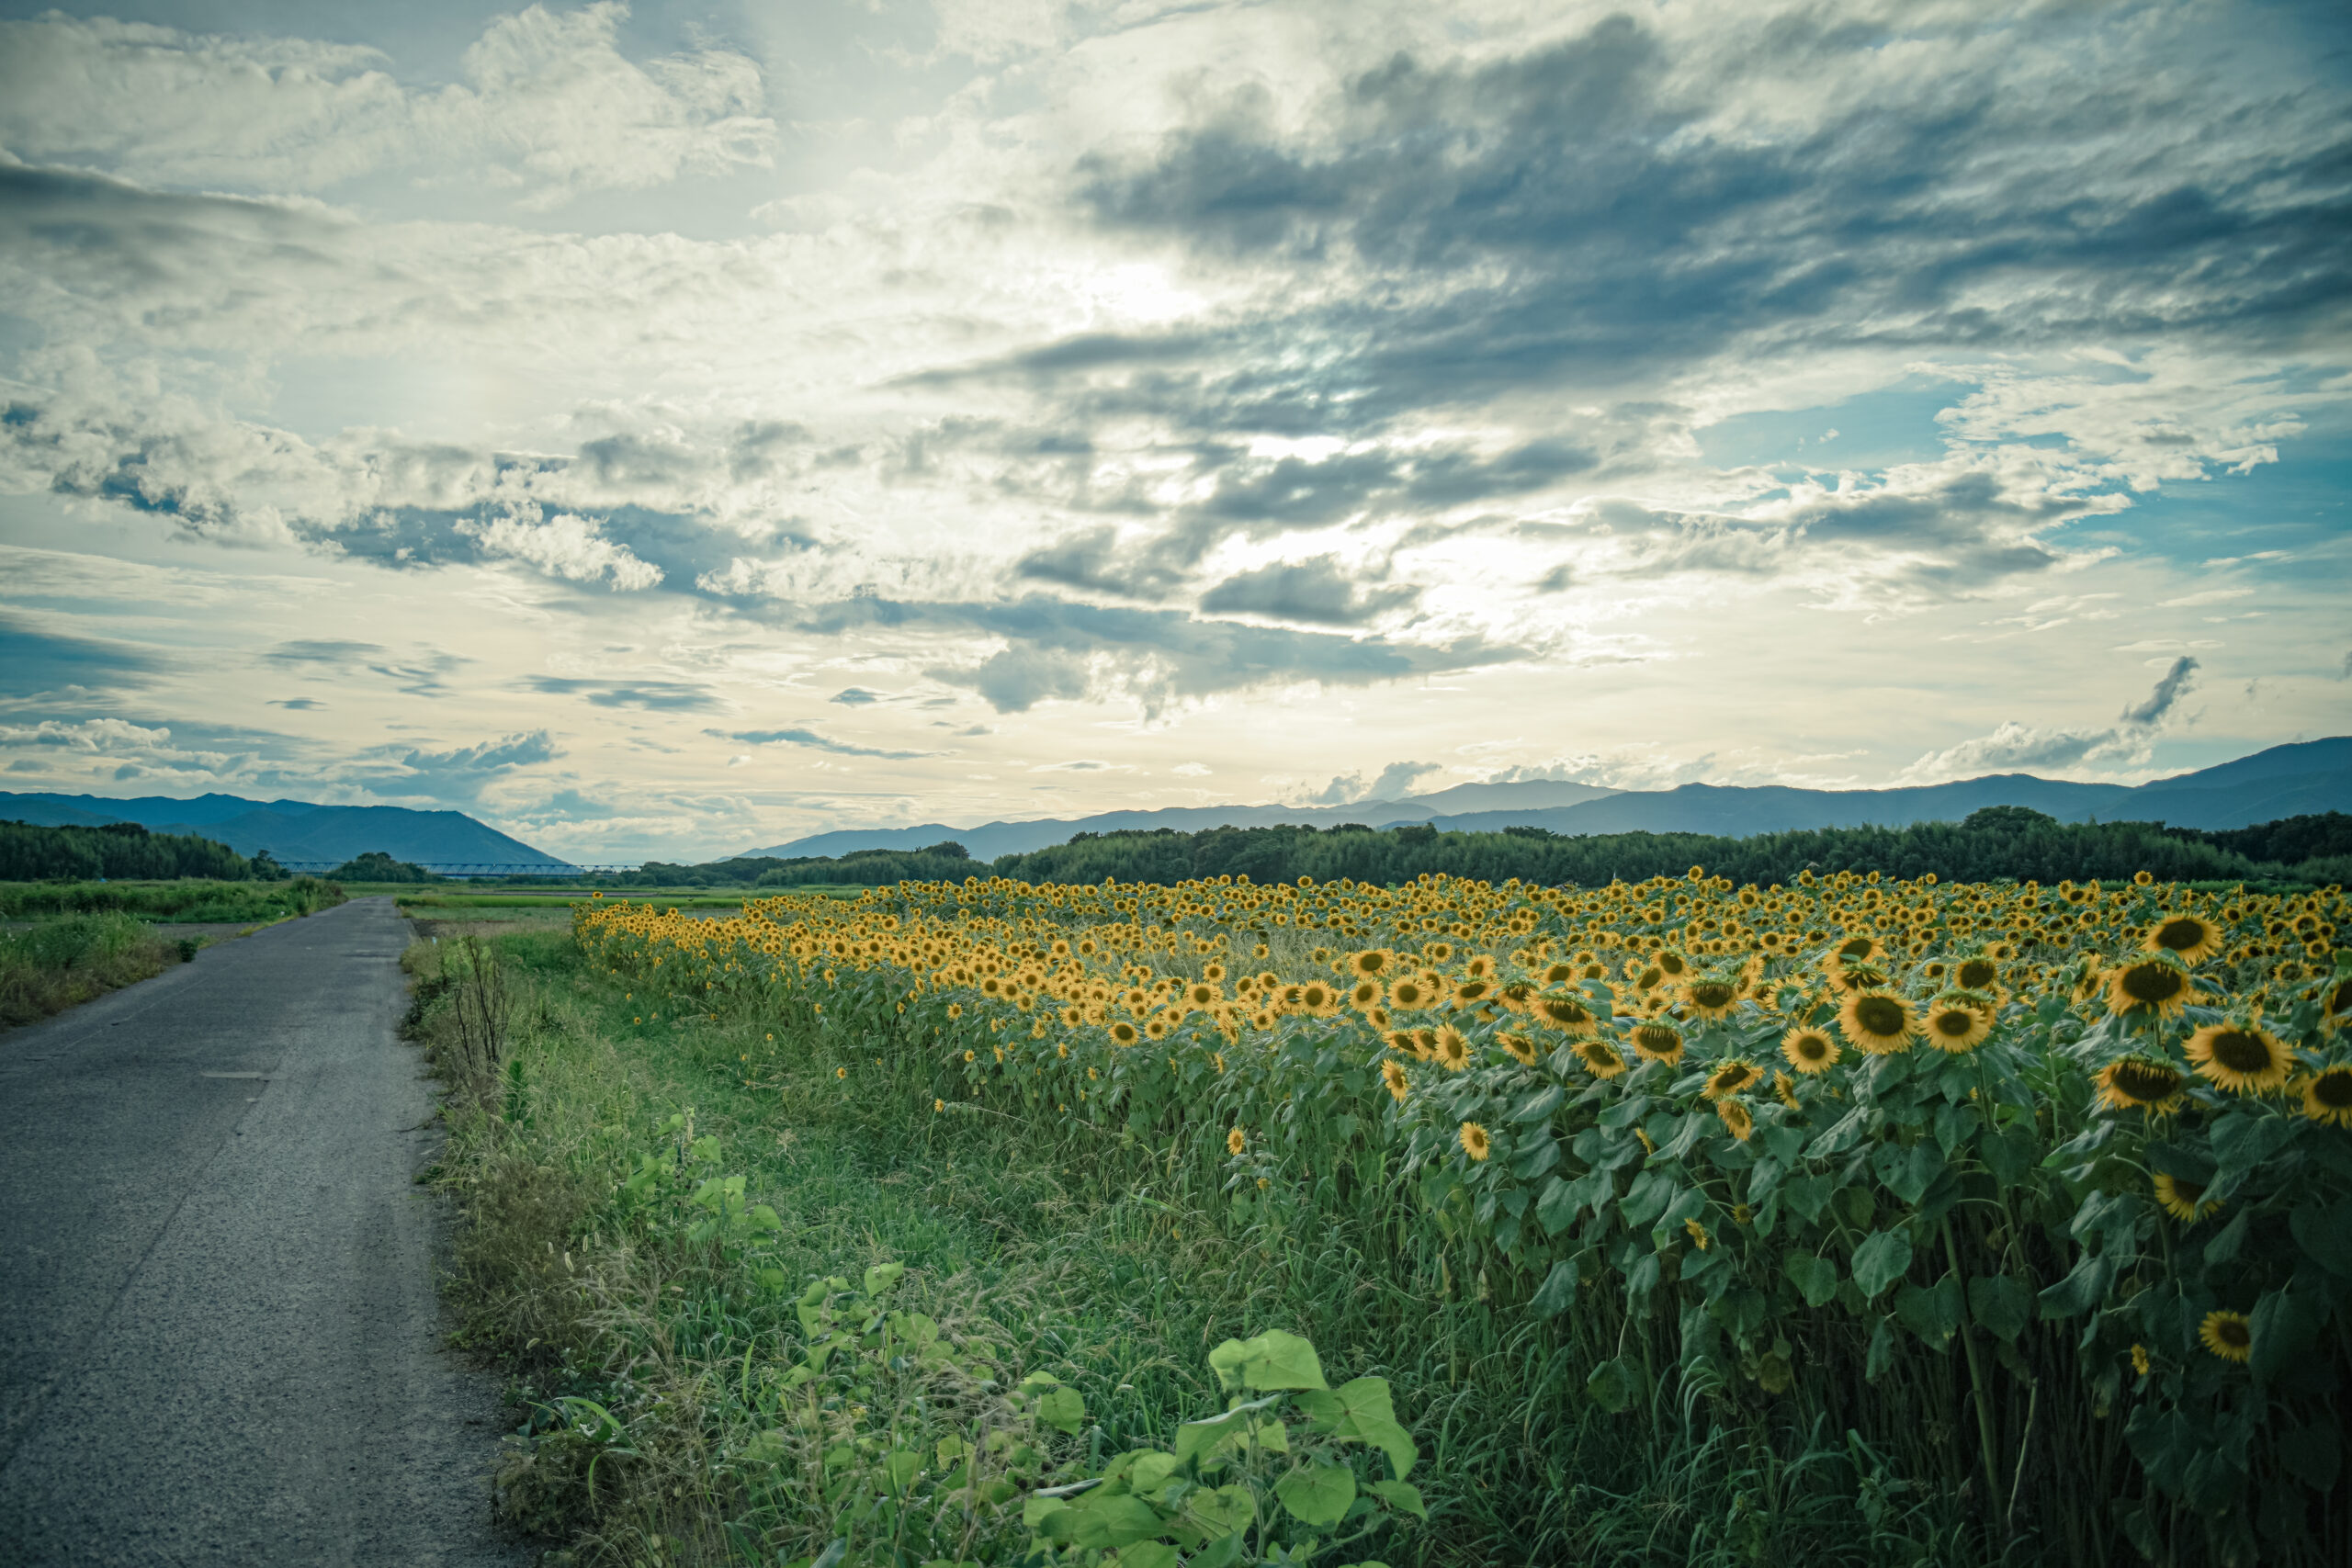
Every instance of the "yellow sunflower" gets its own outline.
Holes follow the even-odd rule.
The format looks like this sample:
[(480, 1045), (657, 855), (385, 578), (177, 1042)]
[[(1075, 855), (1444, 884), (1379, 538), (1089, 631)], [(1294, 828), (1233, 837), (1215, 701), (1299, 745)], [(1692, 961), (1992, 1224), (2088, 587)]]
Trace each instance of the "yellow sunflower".
[(1571, 1034), (1589, 1035), (1597, 1030), (1598, 1017), (1592, 1007), (1581, 996), (1553, 994), (1536, 998), (1531, 1005), (1533, 1015)]
[(1782, 1039), (1780, 1052), (1797, 1073), (1810, 1075), (1825, 1072), (1838, 1060), (1842, 1051), (1836, 1041), (1824, 1030), (1807, 1025), (1799, 1025), (1789, 1030)]
[(1432, 998), (1431, 991), (1416, 976), (1408, 976), (1396, 980), (1389, 988), (1389, 1001), (1392, 1006), (1400, 1010), (1418, 1010), (1428, 1006)]
[(2252, 1337), (2248, 1321), (2245, 1315), (2233, 1311), (2218, 1310), (2207, 1314), (2200, 1325), (2199, 1337), (2206, 1348), (2220, 1359), (2235, 1362), (2245, 1362), (2250, 1358)]
[(1110, 1036), (1114, 1044), (1124, 1047), (1135, 1044), (1140, 1036), (1136, 1025), (1123, 1020), (1113, 1023), (1110, 1028)]
[(1244, 1152), (1247, 1145), (1247, 1135), (1241, 1128), (1237, 1126), (1228, 1131), (1227, 1145), (1230, 1156), (1238, 1156)]
[(1491, 1140), (1487, 1132), (1480, 1123), (1465, 1122), (1461, 1124), (1458, 1136), (1462, 1147), (1471, 1160), (1483, 1162), (1491, 1154)]
[(2303, 1077), (2299, 1082), (2302, 1092), (2304, 1115), (2315, 1121), (2352, 1129), (2352, 1065), (2337, 1064)]
[(1708, 1076), (1702, 1089), (1704, 1097), (1713, 1100), (1722, 1100), (1747, 1089), (1764, 1079), (1762, 1070), (1753, 1063), (1742, 1058), (1726, 1058), (1717, 1065)]
[(1848, 1041), (1868, 1055), (1889, 1055), (1906, 1051), (1918, 1024), (1910, 1000), (1888, 990), (1873, 989), (1850, 994), (1838, 1011), (1838, 1023)]
[(2100, 1089), (2095, 1103), (2117, 1110), (2143, 1110), (2154, 1115), (2164, 1115), (2177, 1110), (2183, 1102), (2186, 1076), (2169, 1063), (2140, 1055), (2118, 1059), (2100, 1070), (2095, 1079)]
[(2176, 1017), (2187, 1007), (2199, 1000), (2199, 994), (2188, 976), (2167, 953), (2121, 964), (2107, 973), (2107, 998), (2109, 1010), (2119, 1013), (2137, 1013), (2164, 1019)]
[(2143, 935), (2143, 947), (2150, 951), (2167, 951), (2192, 965), (2219, 952), (2222, 946), (2222, 931), (2210, 921), (2192, 914), (2179, 913), (2162, 916)]
[(1718, 1116), (1736, 1141), (1745, 1142), (1751, 1136), (1754, 1123), (1752, 1115), (1744, 1104), (1735, 1100), (1719, 1100), (1715, 1107)]
[(1525, 1035), (1514, 1032), (1498, 1032), (1494, 1039), (1516, 1059), (1524, 1066), (1533, 1066), (1537, 1058), (1537, 1051), (1533, 1043)]
[(1684, 1039), (1679, 1030), (1664, 1019), (1652, 1019), (1636, 1024), (1631, 1032), (1631, 1040), (1637, 1053), (1645, 1059), (1672, 1064), (1679, 1060), (1684, 1049)]
[(1691, 979), (1684, 985), (1681, 995), (1685, 1006), (1693, 1016), (1710, 1021), (1726, 1017), (1733, 1011), (1741, 997), (1741, 987), (1737, 981), (1718, 976), (1704, 976)]
[(2158, 1171), (2153, 1178), (2154, 1189), (2160, 1206), (2182, 1221), (2190, 1223), (2216, 1213), (2223, 1206), (2220, 1201), (2205, 1201), (2206, 1184)]
[(1385, 950), (1375, 949), (1357, 952), (1350, 955), (1347, 964), (1348, 972), (1362, 978), (1376, 978), (1393, 966), (1394, 955)]
[(1401, 1103), (1408, 1098), (1409, 1077), (1400, 1063), (1391, 1057), (1381, 1063), (1381, 1074), (1385, 1086), (1395, 1100)]
[(1596, 1038), (1586, 1038), (1577, 1042), (1572, 1048), (1583, 1066), (1598, 1078), (1606, 1080), (1627, 1071), (1627, 1065), (1619, 1050), (1607, 1041)]
[(1385, 994), (1383, 986), (1375, 979), (1364, 978), (1357, 981), (1350, 990), (1348, 1001), (1359, 1010), (1367, 1012), (1378, 1009)]
[(1922, 1032), (1928, 1043), (1948, 1053), (1963, 1054), (1973, 1051), (1989, 1036), (1993, 1024), (1991, 1000), (1976, 993), (1954, 990), (1943, 992), (1934, 998), (1928, 1010)]
[(1459, 1071), (1468, 1067), (1472, 1059), (1472, 1052), (1467, 1039), (1457, 1030), (1450, 1025), (1436, 1030), (1434, 1055), (1439, 1063), (1449, 1070)]
[(1987, 993), (1997, 984), (2000, 974), (1998, 964), (1989, 956), (1980, 953), (1961, 959), (1953, 967), (1952, 979), (1957, 988)]
[(2292, 1059), (2281, 1043), (2256, 1023), (2227, 1021), (2197, 1030), (2185, 1048), (2199, 1075), (2226, 1091), (2236, 1093), (2270, 1093), (2287, 1085)]

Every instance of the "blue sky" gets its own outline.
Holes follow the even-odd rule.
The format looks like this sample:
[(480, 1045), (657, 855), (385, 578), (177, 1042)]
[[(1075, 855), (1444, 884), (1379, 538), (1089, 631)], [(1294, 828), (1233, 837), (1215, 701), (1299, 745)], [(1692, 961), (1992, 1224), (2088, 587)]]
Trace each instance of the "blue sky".
[(2352, 27), (2338, 6), (2265, 4), (1228, 4), (966, 0), (766, 6), (0, 5), (0, 787), (454, 806), (579, 859), (707, 854), (839, 827), (1347, 795), (1374, 779), (1886, 785), (2010, 770), (2132, 781), (2352, 727), (2346, 478), (2352, 473)]

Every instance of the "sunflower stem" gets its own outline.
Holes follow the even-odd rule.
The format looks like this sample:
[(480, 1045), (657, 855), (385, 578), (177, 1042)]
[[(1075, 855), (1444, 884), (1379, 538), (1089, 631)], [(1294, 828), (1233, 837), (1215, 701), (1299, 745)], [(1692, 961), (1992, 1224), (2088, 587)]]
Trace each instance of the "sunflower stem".
[[(1972, 1325), (1964, 1321), (1960, 1328), (1975, 1407), (1982, 1455), (1988, 1483), (1988, 1505), (1999, 1496), (2000, 1489), (1991, 1404)], [(1966, 1285), (1948, 1215), (1941, 1224), (1942, 1237), (1948, 1261), (1955, 1278)], [(2004, 1515), (2004, 1535), (2007, 1534), (2007, 1519)]]

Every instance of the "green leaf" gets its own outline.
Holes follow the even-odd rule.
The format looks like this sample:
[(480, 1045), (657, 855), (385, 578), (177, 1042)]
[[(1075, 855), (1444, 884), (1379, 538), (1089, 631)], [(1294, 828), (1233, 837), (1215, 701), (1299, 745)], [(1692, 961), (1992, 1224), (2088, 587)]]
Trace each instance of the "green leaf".
[(1639, 1175), (1619, 1204), (1621, 1213), (1629, 1228), (1637, 1230), (1645, 1227), (1669, 1203), (1679, 1188), (1674, 1178), (1663, 1169), (1651, 1169)]
[(2004, 1188), (2013, 1187), (2025, 1180), (2036, 1161), (2036, 1140), (2030, 1128), (2013, 1124), (1996, 1133), (1989, 1131), (1979, 1138), (1977, 1152), (1997, 1184)]
[(2064, 1279), (2040, 1292), (2038, 1300), (2043, 1319), (2063, 1319), (2096, 1309), (2106, 1297), (2114, 1273), (2114, 1266), (2108, 1258), (2085, 1255)]
[(1278, 1396), (1268, 1397), (1238, 1405), (1218, 1416), (1179, 1425), (1174, 1453), (1178, 1463), (1212, 1457), (1222, 1446), (1244, 1435), (1253, 1416), (1280, 1401)]
[(1789, 1278), (1795, 1284), (1809, 1306), (1820, 1307), (1835, 1297), (1839, 1275), (1834, 1264), (1809, 1252), (1793, 1250), (1784, 1258), (1783, 1267)]
[(1303, 1337), (1280, 1330), (1268, 1330), (1246, 1341), (1228, 1339), (1211, 1351), (1208, 1362), (1227, 1392), (1244, 1387), (1254, 1390), (1324, 1390), (1328, 1388), (1314, 1347)]
[(1575, 1259), (1562, 1259), (1555, 1262), (1532, 1302), (1532, 1308), (1542, 1317), (1556, 1316), (1572, 1303), (1577, 1282), (1578, 1270)]
[(1892, 1319), (1883, 1316), (1877, 1320), (1866, 1351), (1865, 1379), (1874, 1384), (1892, 1365), (1894, 1357), (1895, 1342), (1892, 1327)]
[(2310, 1201), (2293, 1210), (2289, 1223), (2295, 1240), (2308, 1256), (2335, 1275), (2352, 1275), (2352, 1198), (2325, 1206)]
[(2297, 1132), (2296, 1122), (2284, 1116), (2244, 1111), (2221, 1117), (2211, 1127), (2211, 1142), (2218, 1165), (2217, 1178), (2226, 1178), (2248, 1172), (2285, 1146)]
[(1155, 1509), (1132, 1495), (1103, 1496), (1098, 1490), (1073, 1500), (1069, 1506), (1050, 1516), (1039, 1532), (1050, 1539), (1080, 1549), (1118, 1549), (1164, 1534), (1168, 1527)]
[(1561, 1086), (1552, 1085), (1532, 1094), (1509, 1114), (1509, 1120), (1516, 1124), (1537, 1121), (1549, 1116), (1558, 1106), (1566, 1095)]
[(1808, 1224), (1816, 1223), (1829, 1201), (1835, 1186), (1834, 1179), (1826, 1175), (1798, 1175), (1790, 1178), (1782, 1183), (1781, 1190), (1783, 1203)]
[(1918, 1337), (1939, 1350), (1944, 1348), (1961, 1326), (1962, 1292), (1959, 1277), (1949, 1273), (1934, 1286), (1924, 1289), (1907, 1281), (1897, 1292), (1894, 1304), (1897, 1317)]
[(2026, 1285), (2008, 1275), (1995, 1275), (1971, 1279), (1966, 1289), (1971, 1314), (1977, 1324), (2004, 1342), (2014, 1341), (2030, 1321), (2034, 1301)]
[(2274, 1382), (2308, 1354), (2324, 1324), (2324, 1309), (2306, 1293), (2290, 1289), (2264, 1293), (2249, 1315), (2248, 1327), (2253, 1338), (2249, 1366), (2255, 1376), (2266, 1382)]
[(1397, 1510), (1424, 1520), (1428, 1519), (1428, 1510), (1419, 1489), (1403, 1480), (1385, 1479), (1371, 1483), (1370, 1490)]
[(1175, 1547), (1163, 1541), (1143, 1541), (1121, 1549), (1118, 1560), (1119, 1568), (1179, 1568), (1180, 1558)]
[(1184, 1501), (1185, 1517), (1196, 1525), (1212, 1540), (1231, 1536), (1247, 1528), (1255, 1516), (1255, 1499), (1247, 1485), (1234, 1483), (1212, 1489), (1201, 1488), (1187, 1495)]
[(1866, 1300), (1876, 1298), (1906, 1271), (1912, 1259), (1912, 1247), (1907, 1237), (1899, 1231), (1875, 1232), (1856, 1249), (1852, 1264), (1853, 1277)]
[(1408, 1474), (1418, 1458), (1418, 1449), (1395, 1417), (1391, 1390), (1385, 1379), (1366, 1377), (1352, 1380), (1336, 1391), (1299, 1393), (1294, 1399), (1298, 1410), (1308, 1417), (1312, 1429), (1342, 1440), (1362, 1441), (1383, 1449), (1398, 1478)]
[(905, 1264), (901, 1262), (890, 1262), (871, 1267), (865, 1270), (862, 1282), (864, 1292), (872, 1297), (878, 1297), (890, 1290), (905, 1271)]
[(1589, 1394), (1600, 1408), (1611, 1414), (1621, 1413), (1630, 1404), (1636, 1386), (1624, 1357), (1621, 1357), (1597, 1366), (1588, 1379), (1586, 1387)]
[(1317, 1463), (1293, 1470), (1279, 1480), (1274, 1486), (1276, 1496), (1290, 1514), (1311, 1527), (1326, 1528), (1340, 1522), (1357, 1497), (1354, 1473), (1346, 1466)]
[(2207, 1243), (2203, 1250), (2203, 1259), (2209, 1267), (2233, 1261), (2248, 1235), (2250, 1211), (2241, 1208), (2229, 1223)]
[(1571, 1183), (1555, 1175), (1549, 1179), (1536, 1205), (1538, 1218), (1547, 1233), (1556, 1235), (1569, 1225), (1583, 1204), (1582, 1191), (1584, 1178)]
[(1813, 1142), (1806, 1151), (1808, 1157), (1825, 1158), (1842, 1152), (1860, 1138), (1866, 1125), (1868, 1111), (1864, 1107), (1857, 1106)]
[(1086, 1417), (1082, 1397), (1076, 1389), (1057, 1385), (1038, 1394), (1035, 1412), (1041, 1422), (1074, 1436), (1080, 1430)]

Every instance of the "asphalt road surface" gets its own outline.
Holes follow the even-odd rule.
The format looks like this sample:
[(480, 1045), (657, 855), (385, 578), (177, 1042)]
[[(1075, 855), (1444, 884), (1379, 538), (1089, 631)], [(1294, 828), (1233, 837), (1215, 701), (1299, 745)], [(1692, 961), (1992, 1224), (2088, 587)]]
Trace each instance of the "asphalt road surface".
[(524, 1554), (492, 1531), (487, 1478), (502, 1426), (495, 1388), (445, 1348), (434, 1279), (436, 1209), (413, 1178), (430, 1157), (432, 1097), (416, 1051), (395, 1036), (405, 997), (397, 960), (410, 931), (389, 898), (363, 899), (201, 952), (194, 962), (43, 1023), (0, 1035), (0, 1563), (459, 1565), (520, 1562)]

